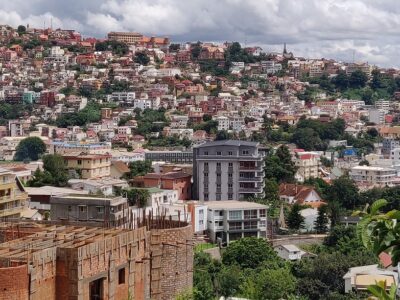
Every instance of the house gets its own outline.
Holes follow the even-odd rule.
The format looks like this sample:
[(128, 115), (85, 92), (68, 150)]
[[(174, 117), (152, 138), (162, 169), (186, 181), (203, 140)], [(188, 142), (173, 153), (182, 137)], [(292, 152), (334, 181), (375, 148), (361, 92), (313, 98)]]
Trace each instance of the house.
[(303, 257), (302, 256), (306, 254), (306, 252), (305, 252), (300, 249), (295, 245), (291, 244), (287, 244), (285, 245), (278, 245), (274, 247), (275, 252), (277, 252), (277, 255), (283, 259), (292, 261), (299, 260)]
[(279, 187), (279, 198), (289, 204), (293, 204), (308, 205), (314, 207), (318, 207), (325, 204), (321, 197), (315, 189), (314, 187), (310, 186), (295, 184), (282, 183)]
[(51, 207), (51, 220), (70, 220), (88, 222), (86, 221), (95, 222), (101, 222), (102, 225), (105, 220), (114, 226), (119, 226), (124, 224), (127, 222), (128, 210), (128, 206), (127, 199), (122, 197), (103, 197), (87, 195), (78, 195), (73, 194), (69, 195), (64, 195), (52, 197), (50, 201)]
[(122, 177), (130, 172), (130, 170), (126, 163), (122, 161), (111, 160), (110, 174), (112, 178), (117, 178), (119, 178), (118, 179)]
[(388, 289), (394, 284), (397, 286), (399, 280), (398, 273), (390, 270), (382, 269), (376, 264), (372, 265), (362, 266), (350, 268), (348, 272), (343, 276), (345, 283), (345, 293), (349, 293), (353, 291), (366, 291), (368, 286), (380, 281), (385, 281)]
[(189, 200), (192, 198), (191, 185), (191, 181), (192, 175), (182, 172), (168, 172), (170, 173), (159, 174), (153, 173), (149, 173), (143, 176), (144, 186), (145, 188), (152, 187), (158, 187), (163, 189), (178, 190), (178, 200)]
[(208, 212), (207, 211), (208, 230), (209, 238), (214, 242), (219, 242), (228, 244), (233, 241), (245, 237), (252, 237), (265, 238), (267, 231), (267, 220), (266, 216), (267, 206), (260, 204), (246, 201), (228, 200), (223, 201), (211, 201), (207, 202)]
[(83, 152), (79, 154), (67, 154), (63, 155), (64, 160), (66, 169), (71, 173), (77, 173), (83, 179), (89, 179), (106, 177), (110, 177), (111, 155), (107, 153), (108, 154), (88, 154)]

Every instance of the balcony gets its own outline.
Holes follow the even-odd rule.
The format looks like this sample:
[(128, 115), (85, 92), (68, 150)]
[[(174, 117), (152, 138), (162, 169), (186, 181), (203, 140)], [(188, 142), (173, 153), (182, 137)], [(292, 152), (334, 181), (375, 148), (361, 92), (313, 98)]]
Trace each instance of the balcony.
[(239, 182), (263, 182), (263, 178), (258, 176), (254, 176), (256, 177), (239, 177)]
[(239, 193), (243, 193), (258, 194), (263, 192), (263, 188), (261, 187), (256, 187), (248, 188), (240, 187), (239, 189)]
[(16, 207), (12, 208), (0, 210), (0, 217), (4, 217), (20, 213), (23, 211), (24, 207)]

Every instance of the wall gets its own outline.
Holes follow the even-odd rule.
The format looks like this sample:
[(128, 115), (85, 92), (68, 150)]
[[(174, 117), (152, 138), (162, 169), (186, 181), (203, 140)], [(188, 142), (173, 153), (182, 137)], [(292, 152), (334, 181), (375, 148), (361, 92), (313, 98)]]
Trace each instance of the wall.
[(151, 276), (151, 295), (153, 300), (167, 300), (174, 299), (177, 294), (192, 288), (193, 282), (193, 259), (192, 234), (192, 228), (190, 225), (185, 227), (168, 229), (155, 230), (151, 231), (151, 247), (152, 253)]
[(14, 267), (0, 268), (0, 300), (28, 300), (29, 284), (29, 280), (28, 269), (26, 264)]

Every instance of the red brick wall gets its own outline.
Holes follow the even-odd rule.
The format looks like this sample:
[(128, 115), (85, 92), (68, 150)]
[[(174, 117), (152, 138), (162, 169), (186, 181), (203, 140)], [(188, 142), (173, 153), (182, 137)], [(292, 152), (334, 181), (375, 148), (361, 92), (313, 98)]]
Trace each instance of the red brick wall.
[(176, 295), (184, 291), (191, 289), (193, 284), (193, 258), (192, 233), (192, 229), (190, 225), (185, 227), (159, 230), (153, 230), (151, 237), (152, 263), (152, 271), (151, 269), (152, 280), (151, 284), (152, 290), (151, 298), (157, 300), (166, 300), (175, 299)]
[(21, 266), (5, 268), (0, 268), (0, 300), (28, 300), (29, 286), (29, 278), (27, 265), (21, 265)]

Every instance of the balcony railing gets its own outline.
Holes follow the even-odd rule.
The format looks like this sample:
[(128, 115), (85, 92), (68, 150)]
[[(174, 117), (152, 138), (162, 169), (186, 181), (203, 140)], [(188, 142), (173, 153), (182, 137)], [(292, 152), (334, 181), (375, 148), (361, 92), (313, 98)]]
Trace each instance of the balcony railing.
[(263, 180), (263, 178), (261, 177), (255, 176), (257, 177), (239, 177), (239, 182), (262, 182)]
[(239, 189), (239, 193), (262, 193), (263, 191), (264, 190), (260, 187), (261, 188), (246, 188), (240, 187)]

